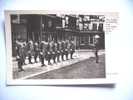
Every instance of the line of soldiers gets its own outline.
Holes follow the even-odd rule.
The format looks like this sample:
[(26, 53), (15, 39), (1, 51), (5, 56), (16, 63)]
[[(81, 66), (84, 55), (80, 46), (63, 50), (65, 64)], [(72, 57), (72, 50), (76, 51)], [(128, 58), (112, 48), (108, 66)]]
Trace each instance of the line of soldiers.
[(27, 42), (29, 43), (24, 43), (16, 42), (16, 49), (17, 55), (18, 67), (19, 71), (24, 71), (23, 66), (25, 63), (26, 57), (28, 57), (29, 64), (33, 64), (32, 59), (34, 56), (34, 63), (38, 63), (37, 58), (40, 58), (42, 68), (44, 66), (46, 66), (44, 61), (46, 60), (48, 61), (48, 65), (52, 65), (51, 61), (52, 59), (54, 64), (55, 63), (66, 60), (71, 59), (73, 59), (73, 55), (75, 51), (75, 46), (73, 42), (74, 41), (65, 40), (67, 41), (59, 41), (55, 42), (55, 41), (48, 42), (42, 41), (39, 43), (35, 42), (34, 44), (32, 41)]

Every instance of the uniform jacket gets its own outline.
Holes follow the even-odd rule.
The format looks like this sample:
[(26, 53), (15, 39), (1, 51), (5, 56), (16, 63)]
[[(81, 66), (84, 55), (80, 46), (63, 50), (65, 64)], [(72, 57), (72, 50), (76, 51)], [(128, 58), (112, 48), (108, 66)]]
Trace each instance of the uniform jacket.
[(23, 60), (25, 56), (24, 53), (24, 49), (22, 45), (17, 45), (17, 60)]
[(29, 53), (32, 57), (34, 54), (34, 45), (30, 43), (28, 43), (27, 45), (28, 55)]
[(71, 42), (70, 45), (70, 51), (75, 52), (75, 47), (74, 43)]
[(49, 45), (45, 42), (41, 42), (40, 47), (40, 55), (45, 56), (47, 51), (47, 46)]

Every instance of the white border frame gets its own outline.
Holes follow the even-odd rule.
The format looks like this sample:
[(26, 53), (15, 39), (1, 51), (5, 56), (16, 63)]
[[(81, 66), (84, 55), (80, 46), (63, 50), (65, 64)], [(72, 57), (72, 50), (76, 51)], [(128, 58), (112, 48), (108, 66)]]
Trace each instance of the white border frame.
[[(115, 71), (111, 72), (108, 70), (108, 66), (106, 62), (105, 64), (106, 65), (105, 69), (106, 74), (106, 78), (90, 79), (48, 79), (38, 80), (39, 79), (30, 80), (32, 79), (28, 80), (16, 79), (14, 80), (12, 76), (12, 54), (11, 31), (10, 15), (13, 14), (94, 14), (99, 15), (97, 14), (101, 15), (100, 14), (102, 15), (109, 16), (114, 13), (118, 13), (116, 12), (92, 12), (76, 11), (56, 11), (40, 10), (6, 10), (5, 13), (5, 24), (6, 40), (6, 49), (7, 65), (7, 76), (6, 76), (7, 85), (78, 85), (95, 84), (114, 84), (116, 80), (115, 81), (115, 77), (117, 73)], [(105, 48), (107, 44), (106, 43), (106, 35), (107, 35), (109, 34), (106, 34), (106, 31), (105, 32)], [(107, 63), (107, 61), (108, 59), (105, 57), (107, 59), (105, 59)], [(107, 55), (107, 53), (106, 52), (105, 56)]]

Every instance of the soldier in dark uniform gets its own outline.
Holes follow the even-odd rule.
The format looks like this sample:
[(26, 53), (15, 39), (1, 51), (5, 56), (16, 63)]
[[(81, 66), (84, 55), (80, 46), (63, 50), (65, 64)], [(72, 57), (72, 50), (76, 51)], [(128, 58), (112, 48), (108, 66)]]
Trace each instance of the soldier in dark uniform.
[[(70, 51), (70, 44), (71, 46), (70, 41), (68, 41), (67, 49), (68, 51), (68, 55), (69, 57)], [(70, 58), (68, 58), (68, 59), (69, 59)]]
[(73, 55), (75, 51), (75, 46), (72, 40), (70, 43), (70, 58), (73, 59)]
[(31, 41), (29, 41), (28, 46), (28, 59), (30, 64), (33, 64), (31, 61), (33, 54), (34, 49), (33, 44), (33, 42)]
[(99, 48), (99, 39), (100, 39), (99, 35), (96, 35), (95, 38), (94, 47), (95, 45), (95, 53), (96, 63), (99, 63), (99, 58), (98, 54)]
[(50, 61), (52, 59), (53, 61), (55, 57), (54, 46), (54, 42), (52, 40), (50, 43), (50, 57), (51, 55), (50, 59), (51, 57)]
[(17, 57), (16, 58), (18, 62), (18, 71), (24, 71), (23, 67), (24, 59), (24, 52), (23, 45), (19, 44), (17, 44), (16, 49), (17, 53)]
[(64, 60), (64, 56), (65, 52), (64, 54), (65, 49), (64, 51), (65, 47), (64, 41), (62, 41), (61, 44), (61, 57), (63, 62)]
[(67, 61), (68, 59), (68, 41), (65, 41), (64, 47), (64, 51), (66, 58)]
[(35, 42), (34, 45), (34, 60), (36, 64), (37, 62), (37, 58), (39, 55), (39, 46), (37, 42)]
[(48, 65), (51, 65), (51, 61), (50, 63), (52, 56), (51, 51), (51, 47), (50, 42), (48, 42), (47, 51), (46, 56), (47, 54)]
[(60, 62), (60, 58), (61, 50), (60, 52), (61, 48), (61, 44), (58, 40), (57, 45), (57, 61)]
[(52, 56), (54, 63), (56, 63), (57, 51), (57, 44), (58, 43), (54, 42), (52, 44)]
[(27, 52), (27, 47), (26, 43), (23, 43), (23, 47), (22, 48), (24, 52), (23, 51), (24, 55), (24, 60), (23, 64), (26, 65), (25, 60), (26, 60)]
[(47, 65), (44, 64), (44, 60), (46, 56), (47, 48), (48, 44), (46, 42), (42, 41), (40, 45), (40, 56), (41, 62), (42, 66), (41, 64), (42, 67)]

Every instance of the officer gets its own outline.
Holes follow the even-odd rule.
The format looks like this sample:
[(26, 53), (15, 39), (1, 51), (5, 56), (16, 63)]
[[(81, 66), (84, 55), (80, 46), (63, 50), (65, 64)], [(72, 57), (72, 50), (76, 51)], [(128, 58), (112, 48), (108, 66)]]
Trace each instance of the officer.
[(58, 41), (57, 44), (57, 61), (60, 62), (60, 58), (61, 50), (60, 52), (61, 48), (61, 42)]
[(29, 41), (28, 46), (28, 59), (30, 64), (33, 64), (31, 61), (33, 54), (34, 49), (33, 44), (33, 42), (31, 41)]
[(64, 60), (64, 41), (62, 41), (61, 44), (61, 58), (63, 62)]
[(95, 35), (95, 40), (94, 44), (95, 48), (95, 53), (96, 63), (99, 63), (99, 58), (98, 54), (99, 48), (99, 42), (100, 36), (99, 35)]
[(34, 45), (34, 60), (36, 64), (37, 62), (37, 58), (39, 55), (39, 46), (37, 42), (35, 42)]
[(73, 42), (74, 41), (70, 41), (70, 58), (73, 59), (73, 55), (75, 51), (75, 46)]
[(16, 48), (17, 52), (17, 57), (16, 58), (18, 62), (18, 71), (21, 72), (19, 71), (24, 71), (23, 67), (24, 59), (24, 54), (23, 45), (21, 44), (17, 44)]
[(43, 40), (40, 44), (40, 58), (41, 62), (42, 66), (41, 64), (42, 67), (47, 65), (44, 64), (44, 58), (45, 60), (47, 50), (47, 46), (48, 44), (44, 41)]

